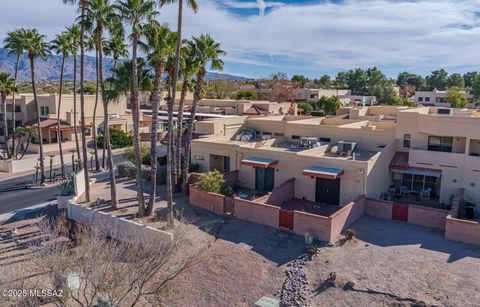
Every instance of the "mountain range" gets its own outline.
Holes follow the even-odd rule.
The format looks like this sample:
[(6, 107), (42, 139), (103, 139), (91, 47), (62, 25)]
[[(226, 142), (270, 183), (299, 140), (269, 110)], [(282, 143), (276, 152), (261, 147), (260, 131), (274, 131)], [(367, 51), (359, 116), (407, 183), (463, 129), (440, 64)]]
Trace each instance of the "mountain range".
[[(50, 55), (44, 60), (37, 58), (35, 62), (35, 76), (37, 81), (54, 81), (60, 79), (62, 56), (56, 55)], [(0, 70), (11, 74), (13, 78), (16, 56), (8, 53), (6, 49), (0, 48)], [(19, 82), (26, 82), (31, 81), (30, 64), (27, 54), (24, 54), (20, 59), (18, 78)], [(84, 76), (86, 80), (95, 80), (96, 72), (95, 57), (89, 56), (85, 56)], [(206, 80), (222, 80), (243, 81), (249, 79), (244, 77), (221, 73), (208, 72), (206, 76)], [(66, 61), (65, 65), (64, 80), (73, 80), (73, 57), (69, 57)], [(107, 57), (103, 59), (104, 67), (104, 76), (109, 77), (111, 68), (113, 67), (113, 59)]]

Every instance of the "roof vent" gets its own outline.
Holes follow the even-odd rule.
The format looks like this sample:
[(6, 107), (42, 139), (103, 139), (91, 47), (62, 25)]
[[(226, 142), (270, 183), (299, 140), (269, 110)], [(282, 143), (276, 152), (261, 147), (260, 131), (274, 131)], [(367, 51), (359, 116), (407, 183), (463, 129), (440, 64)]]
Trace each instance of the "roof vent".
[(343, 141), (339, 141), (337, 145), (338, 147), (337, 154), (342, 155), (350, 156), (355, 152), (357, 144), (356, 142)]

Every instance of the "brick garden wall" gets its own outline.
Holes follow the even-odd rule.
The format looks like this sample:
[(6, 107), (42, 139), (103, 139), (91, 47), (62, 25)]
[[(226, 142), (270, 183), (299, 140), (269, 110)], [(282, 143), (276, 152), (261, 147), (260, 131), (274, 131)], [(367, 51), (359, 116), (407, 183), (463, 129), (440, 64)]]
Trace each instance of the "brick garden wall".
[(192, 185), (190, 187), (190, 197), (189, 195), (190, 204), (197, 207), (214, 212), (217, 214), (224, 214), (224, 200), (225, 196), (218, 194), (206, 192), (199, 189)]
[(414, 205), (409, 205), (408, 219), (408, 223), (432, 228), (444, 230), (445, 228), (445, 219), (449, 212), (445, 210)]
[(287, 181), (281, 185), (279, 186), (271, 192), (265, 202), (266, 204), (279, 205), (286, 201), (287, 201), (293, 198), (295, 194), (295, 180), (294, 178)]
[(331, 220), (331, 240), (335, 240), (340, 234), (344, 230), (358, 219), (364, 214), (365, 210), (365, 197), (362, 196), (355, 201), (348, 204), (344, 206), (338, 211), (333, 214), (329, 217)]
[(243, 200), (239, 198), (235, 198), (235, 216), (242, 219), (259, 224), (267, 225), (275, 228), (279, 228), (279, 216), (280, 208), (275, 206), (257, 203), (253, 201)]
[(365, 201), (365, 213), (368, 215), (380, 218), (387, 219), (391, 219), (392, 217), (392, 212), (393, 202), (391, 201), (380, 200), (369, 198), (368, 197)]
[(471, 244), (480, 244), (480, 223), (474, 221), (464, 220), (458, 219), (447, 215), (446, 221), (445, 234), (445, 239), (460, 242)]
[(307, 233), (312, 236), (320, 240), (329, 242), (332, 240), (331, 231), (331, 227), (332, 221), (328, 217), (316, 215), (304, 212), (298, 211), (294, 211), (294, 226), (293, 231), (297, 234), (302, 236)]

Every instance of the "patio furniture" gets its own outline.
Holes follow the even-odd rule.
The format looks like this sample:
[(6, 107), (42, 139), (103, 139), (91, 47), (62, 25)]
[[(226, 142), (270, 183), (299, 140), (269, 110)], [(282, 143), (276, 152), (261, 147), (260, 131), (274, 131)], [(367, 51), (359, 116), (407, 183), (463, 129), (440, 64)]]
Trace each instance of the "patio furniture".
[(419, 199), (422, 201), (429, 200), (430, 198), (431, 189), (429, 188), (425, 188), (427, 189), (421, 189), (419, 193)]
[(401, 195), (403, 196), (410, 195), (411, 193), (409, 189), (405, 186), (401, 186), (399, 189)]
[(390, 186), (389, 189), (389, 194), (393, 195), (397, 194), (396, 193), (397, 188), (394, 186)]
[(463, 206), (465, 217), (467, 219), (473, 220), (475, 217), (475, 210), (476, 206), (475, 204), (470, 202), (466, 202)]

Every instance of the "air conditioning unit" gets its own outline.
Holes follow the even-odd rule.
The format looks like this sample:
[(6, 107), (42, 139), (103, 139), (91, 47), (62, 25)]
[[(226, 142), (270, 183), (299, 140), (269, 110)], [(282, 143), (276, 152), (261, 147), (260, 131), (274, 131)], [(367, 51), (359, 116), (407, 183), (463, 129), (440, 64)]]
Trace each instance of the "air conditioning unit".
[(319, 146), (318, 142), (318, 138), (314, 137), (301, 137), (300, 140), (300, 147), (304, 149), (308, 149), (312, 148), (317, 147)]
[(453, 113), (453, 109), (451, 108), (438, 108), (437, 111), (437, 115), (444, 115), (451, 116)]
[(356, 142), (343, 141), (339, 141), (337, 145), (338, 147), (337, 154), (351, 156), (353, 152), (355, 152), (357, 144)]

